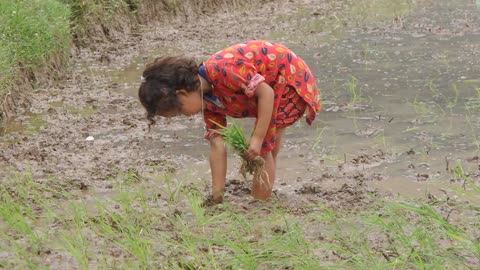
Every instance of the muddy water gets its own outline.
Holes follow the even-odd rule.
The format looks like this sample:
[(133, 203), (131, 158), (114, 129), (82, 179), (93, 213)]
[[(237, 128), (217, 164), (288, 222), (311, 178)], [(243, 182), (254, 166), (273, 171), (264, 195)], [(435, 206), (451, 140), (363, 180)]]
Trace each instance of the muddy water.
[[(287, 130), (283, 150), (279, 158), (277, 192), (282, 193), (315, 193), (319, 184), (334, 189), (353, 179), (358, 182), (368, 181), (370, 185), (381, 190), (421, 198), (427, 193), (443, 194), (443, 190), (454, 190), (462, 187), (464, 181), (450, 171), (460, 164), (473, 180), (478, 180), (479, 171), (480, 127), (479, 119), (480, 109), (480, 11), (475, 2), (465, 0), (445, 1), (399, 1), (387, 0), (339, 1), (306, 1), (295, 1), (295, 7), (278, 7), (271, 9), (272, 25), (261, 31), (248, 28), (251, 32), (239, 34), (230, 38), (212, 37), (207, 34), (227, 30), (229, 25), (206, 32), (204, 40), (197, 37), (198, 27), (158, 31), (172, 40), (142, 53), (122, 68), (109, 65), (98, 68), (90, 68), (82, 75), (88, 77), (103, 76), (99, 82), (108, 81), (107, 90), (128, 100), (135, 99), (143, 66), (156, 56), (167, 54), (187, 54), (201, 60), (227, 44), (252, 38), (270, 39), (284, 43), (305, 59), (314, 73), (321, 91), (323, 107), (314, 125), (308, 128), (303, 120)], [(84, 93), (83, 101), (74, 103), (75, 98), (49, 99), (49, 110), (71, 113), (74, 117), (49, 116), (82, 125), (82, 121), (88, 123), (86, 127), (68, 126), (69, 135), (64, 139), (84, 147), (85, 136), (95, 133), (95, 141), (83, 160), (107, 160), (96, 168), (89, 162), (69, 170), (67, 176), (78, 175), (79, 170), (86, 171), (81, 176), (87, 178), (103, 178), (102, 166), (116, 164), (126, 167), (137, 164), (127, 158), (142, 159), (141, 152), (147, 152), (148, 157), (172, 157), (183, 165), (177, 178), (196, 178), (209, 183), (208, 144), (204, 139), (201, 116), (172, 119), (168, 122), (164, 119), (147, 135), (139, 112), (124, 111), (124, 107), (139, 109), (130, 103), (121, 101), (116, 105), (108, 103), (113, 99), (120, 100), (118, 96), (104, 99), (93, 94)], [(24, 121), (24, 127), (36, 132), (54, 128), (44, 122), (40, 120)], [(228, 179), (238, 179), (239, 159), (231, 153)], [(65, 143), (67, 155), (75, 165), (75, 148)], [(8, 159), (11, 164), (22, 164), (22, 158), (33, 154), (25, 147), (25, 154), (18, 156), (18, 160)], [(250, 133), (252, 119), (239, 121)], [(200, 28), (210, 27), (208, 21), (198, 23)], [(56, 157), (51, 163), (38, 163), (40, 167), (59, 162)], [(181, 32), (185, 34), (180, 40), (172, 39)], [(68, 167), (61, 165), (48, 170), (54, 171)], [(94, 106), (97, 99), (107, 103)], [(249, 25), (261, 23), (253, 18)], [(11, 130), (17, 131), (20, 127), (14, 125)], [(120, 159), (113, 158), (121, 151)], [(110, 125), (118, 125), (114, 132)], [(59, 147), (52, 143), (54, 152)], [(97, 147), (106, 152), (97, 153)], [(113, 114), (120, 111), (119, 117)]]
[[(459, 165), (466, 169), (478, 167), (478, 151), (480, 147), (480, 124), (478, 120), (480, 108), (480, 34), (477, 29), (469, 29), (469, 17), (478, 18), (479, 12), (466, 13), (474, 4), (466, 1), (451, 1), (432, 6), (428, 13), (431, 17), (423, 17), (421, 5), (405, 1), (403, 5), (388, 8), (389, 1), (380, 1), (385, 5), (377, 7), (370, 5), (367, 10), (359, 11), (359, 6), (353, 5), (352, 14), (373, 12), (385, 20), (392, 19), (395, 30), (382, 31), (373, 28), (369, 31), (358, 31), (343, 25), (315, 39), (309, 36), (309, 44), (322, 44), (318, 46), (301, 45), (278, 33), (270, 33), (273, 37), (289, 46), (308, 62), (322, 90), (323, 109), (315, 125), (308, 128), (304, 122), (298, 123), (287, 131), (284, 149), (278, 165), (279, 183), (278, 189), (299, 189), (293, 182), (297, 179), (311, 179), (328, 173), (339, 174), (349, 171), (371, 169), (379, 180), (374, 185), (381, 189), (410, 196), (421, 196), (444, 189), (456, 189), (460, 187), (456, 177), (450, 170)], [(208, 146), (202, 139), (202, 118), (198, 117), (171, 120), (167, 130), (161, 130), (162, 138), (158, 143), (166, 146), (161, 150), (189, 155), (197, 159), (185, 165), (187, 173), (208, 179), (208, 164), (206, 160)], [(135, 96), (141, 71), (147, 61), (158, 55), (184, 52), (170, 48), (151, 52), (145, 57), (135, 61), (125, 69), (111, 73), (113, 80), (123, 87), (125, 93)], [(236, 157), (232, 155), (230, 168), (238, 166)], [(241, 121), (249, 131), (251, 121)], [(410, 23), (408, 31), (401, 27), (406, 22)], [(235, 170), (230, 170), (230, 177), (235, 177)], [(290, 20), (298, 21), (298, 17), (291, 15)], [(459, 14), (464, 14), (464, 18), (453, 18)], [(455, 12), (448, 13), (449, 8), (455, 8)], [(405, 15), (398, 19), (395, 14)], [(358, 159), (363, 155), (365, 160)]]
[[(347, 157), (355, 154), (359, 147), (370, 149), (381, 149), (392, 156), (390, 161), (378, 167), (378, 171), (389, 177), (391, 181), (382, 181), (380, 185), (386, 188), (401, 192), (400, 186), (414, 185), (419, 186), (417, 181), (433, 180), (441, 187), (453, 177), (446, 171), (448, 166), (453, 167), (458, 159), (466, 166), (466, 159), (474, 160), (479, 150), (478, 139), (478, 105), (480, 81), (479, 49), (480, 35), (469, 34), (453, 36), (392, 33), (387, 35), (363, 34), (357, 35), (351, 34), (335, 46), (324, 49), (323, 58), (329, 65), (344, 72), (329, 72), (320, 65), (317, 74), (321, 81), (327, 81), (325, 88), (332, 90), (332, 97), (328, 96), (324, 108), (328, 112), (322, 114), (325, 125), (329, 131), (324, 141), (326, 145), (335, 145), (332, 154), (346, 153)], [(359, 105), (341, 113), (340, 99), (348, 105)], [(423, 187), (416, 188), (421, 192), (432, 185), (431, 181)]]

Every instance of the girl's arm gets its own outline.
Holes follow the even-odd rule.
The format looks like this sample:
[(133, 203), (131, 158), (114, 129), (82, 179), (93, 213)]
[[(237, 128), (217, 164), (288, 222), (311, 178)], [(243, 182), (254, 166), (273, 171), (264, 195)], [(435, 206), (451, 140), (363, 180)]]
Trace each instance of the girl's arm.
[(247, 151), (246, 157), (249, 159), (253, 159), (260, 155), (262, 144), (270, 124), (273, 110), (274, 102), (274, 91), (267, 83), (263, 82), (258, 85), (255, 94), (257, 97), (257, 108), (258, 108), (256, 125), (254, 129), (254, 132), (251, 137), (249, 143), (249, 148)]
[(210, 164), (212, 179), (212, 197), (213, 201), (220, 204), (223, 200), (224, 191), (225, 187), (225, 180), (226, 176), (227, 162), (226, 147), (223, 140), (223, 137), (219, 136), (216, 136), (210, 139)]

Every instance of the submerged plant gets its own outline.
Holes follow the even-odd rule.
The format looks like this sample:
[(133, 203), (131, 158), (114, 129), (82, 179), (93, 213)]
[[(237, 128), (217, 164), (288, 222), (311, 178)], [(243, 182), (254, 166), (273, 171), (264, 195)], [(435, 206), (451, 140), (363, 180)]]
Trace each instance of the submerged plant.
[(347, 89), (349, 94), (351, 98), (351, 102), (352, 104), (356, 104), (363, 99), (362, 94), (362, 86), (358, 86), (358, 80), (356, 77), (352, 76), (351, 75), (351, 79), (348, 82), (348, 87)]

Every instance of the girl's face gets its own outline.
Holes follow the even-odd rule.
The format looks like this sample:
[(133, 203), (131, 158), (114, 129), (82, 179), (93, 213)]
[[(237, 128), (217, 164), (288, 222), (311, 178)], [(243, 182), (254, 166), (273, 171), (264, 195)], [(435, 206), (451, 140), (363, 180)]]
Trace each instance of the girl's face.
[(200, 91), (196, 91), (188, 92), (186, 90), (180, 89), (182, 90), (177, 90), (177, 96), (180, 103), (182, 104), (180, 110), (179, 114), (187, 116), (190, 116), (198, 113), (201, 112), (202, 108), (202, 99)]

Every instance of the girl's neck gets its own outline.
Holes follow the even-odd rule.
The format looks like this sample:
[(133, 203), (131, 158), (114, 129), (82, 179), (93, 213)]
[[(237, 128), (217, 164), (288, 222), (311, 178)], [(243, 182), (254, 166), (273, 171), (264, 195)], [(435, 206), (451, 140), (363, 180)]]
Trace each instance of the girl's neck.
[(211, 87), (210, 83), (201, 76), (199, 76), (200, 82), (200, 88), (202, 89), (200, 89), (204, 94), (206, 93), (210, 93), (212, 91), (212, 87)]

